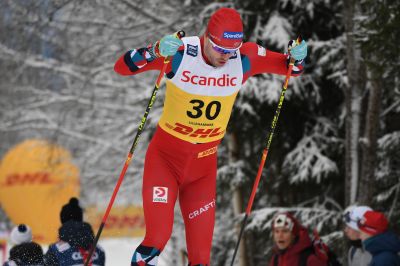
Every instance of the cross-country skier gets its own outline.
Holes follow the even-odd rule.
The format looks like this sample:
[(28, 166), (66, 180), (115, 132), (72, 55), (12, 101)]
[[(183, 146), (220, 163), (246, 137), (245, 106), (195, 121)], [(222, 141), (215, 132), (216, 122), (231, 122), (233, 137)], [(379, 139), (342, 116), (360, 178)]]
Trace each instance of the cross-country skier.
[[(128, 51), (117, 61), (114, 68), (116, 72), (122, 75), (134, 75), (145, 71), (162, 69), (165, 57), (170, 57), (166, 72), (167, 80), (166, 93), (163, 112), (156, 131), (148, 148), (145, 160), (142, 194), (146, 227), (146, 234), (143, 241), (133, 254), (131, 265), (156, 265), (158, 257), (169, 239), (172, 231), (175, 202), (178, 198), (185, 225), (189, 265), (209, 265), (216, 205), (215, 200), (217, 161), (217, 148), (225, 133), (235, 99), (241, 87), (249, 77), (262, 73), (285, 75), (288, 69), (289, 55), (273, 52), (251, 42), (243, 43), (243, 25), (239, 13), (233, 9), (221, 8), (211, 16), (206, 31), (201, 37), (194, 36), (180, 39), (176, 35), (167, 35), (160, 40), (146, 47)], [(307, 44), (303, 40), (299, 45), (291, 47), (290, 54), (296, 61), (291, 75), (300, 75), (303, 69), (302, 63), (307, 54)]]

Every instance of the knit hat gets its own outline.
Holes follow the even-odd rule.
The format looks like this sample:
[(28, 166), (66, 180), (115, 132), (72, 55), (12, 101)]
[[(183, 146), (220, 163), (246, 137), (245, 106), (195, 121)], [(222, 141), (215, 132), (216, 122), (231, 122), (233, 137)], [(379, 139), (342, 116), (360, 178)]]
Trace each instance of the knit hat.
[(293, 235), (297, 236), (299, 232), (299, 226), (300, 228), (298, 221), (289, 213), (283, 212), (285, 213), (279, 213), (274, 216), (272, 224), (272, 229), (279, 227), (283, 227), (286, 228), (291, 231)]
[(368, 211), (372, 211), (372, 209), (370, 207), (366, 206), (350, 206), (344, 211), (343, 216), (343, 220), (347, 226), (357, 231), (360, 231), (359, 226), (358, 228), (357, 222), (363, 217), (364, 213)]
[(370, 235), (374, 235), (379, 234), (385, 232), (388, 228), (388, 221), (386, 217), (385, 217), (383, 213), (374, 211), (366, 211), (362, 219), (358, 221), (358, 226), (360, 230)]
[(61, 223), (63, 224), (68, 221), (71, 220), (82, 222), (83, 220), (83, 211), (81, 207), (79, 205), (79, 201), (76, 197), (72, 197), (67, 204), (63, 206), (61, 211), (60, 214)]
[(19, 224), (19, 225), (14, 227), (11, 232), (10, 238), (12, 243), (16, 245), (23, 244), (21, 243), (31, 242), (32, 240), (32, 232), (30, 227), (24, 224)]
[(216, 44), (224, 48), (231, 49), (235, 49), (239, 48), (242, 44), (243, 38), (243, 24), (240, 15), (236, 10), (229, 8), (219, 8), (210, 18), (207, 28), (206, 33), (209, 38)]

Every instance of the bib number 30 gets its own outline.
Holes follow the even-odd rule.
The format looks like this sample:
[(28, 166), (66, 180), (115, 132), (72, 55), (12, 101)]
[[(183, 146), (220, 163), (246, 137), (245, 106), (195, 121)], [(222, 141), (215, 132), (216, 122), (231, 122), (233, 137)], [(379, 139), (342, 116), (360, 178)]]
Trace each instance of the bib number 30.
[[(219, 115), (221, 108), (221, 103), (218, 101), (212, 101), (205, 106), (205, 105), (204, 101), (196, 99), (194, 99), (189, 102), (194, 105), (192, 106), (193, 110), (187, 111), (187, 115), (192, 118), (200, 118), (203, 114), (203, 109), (205, 114), (205, 115), (208, 120), (214, 120)], [(204, 109), (203, 107), (205, 107), (205, 111)]]

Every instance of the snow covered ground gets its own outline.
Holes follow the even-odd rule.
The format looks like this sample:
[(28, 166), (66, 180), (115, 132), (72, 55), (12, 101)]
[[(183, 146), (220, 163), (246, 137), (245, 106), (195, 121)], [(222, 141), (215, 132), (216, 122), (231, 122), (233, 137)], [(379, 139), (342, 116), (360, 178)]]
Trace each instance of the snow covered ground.
[(140, 244), (141, 239), (137, 238), (107, 238), (105, 239), (100, 239), (99, 244), (105, 251), (106, 255), (106, 265), (112, 266), (116, 265), (130, 265), (131, 257), (135, 248)]
[[(131, 257), (135, 248), (139, 245), (143, 238), (106, 238), (104, 239), (100, 239), (99, 244), (105, 250), (106, 256), (106, 266), (117, 266), (130, 265)], [(159, 260), (158, 266), (168, 266), (166, 260), (161, 256)], [(43, 245), (44, 252), (46, 252), (48, 247)], [(7, 255), (8, 257), (10, 245), (8, 245)], [(0, 254), (0, 263), (2, 260), (2, 254)]]

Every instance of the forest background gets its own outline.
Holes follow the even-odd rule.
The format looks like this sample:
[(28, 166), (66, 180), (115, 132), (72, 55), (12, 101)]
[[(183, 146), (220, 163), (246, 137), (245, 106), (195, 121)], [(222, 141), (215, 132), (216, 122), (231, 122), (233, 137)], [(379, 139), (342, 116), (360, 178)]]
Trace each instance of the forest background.
[[(400, 2), (392, 0), (327, 0), (233, 1), (167, 0), (163, 1), (49, 0), (26, 1), (20, 0), (1, 0), (0, 7), (0, 158), (12, 147), (26, 139), (34, 138), (45, 139), (61, 145), (70, 151), (74, 162), (80, 169), (81, 201), (84, 205), (107, 204), (151, 93), (157, 73), (145, 73), (128, 78), (119, 76), (113, 71), (114, 62), (129, 49), (142, 47), (182, 28), (188, 36), (202, 34), (209, 16), (221, 6), (234, 7), (241, 13), (245, 29), (245, 40), (257, 43), (273, 51), (286, 52), (288, 41), (300, 35), (307, 41), (309, 49), (304, 74), (291, 80), (245, 234), (239, 257), (241, 266), (266, 265), (271, 255), (270, 220), (277, 210), (290, 210), (311, 230), (316, 228), (344, 261), (346, 257), (341, 218), (344, 209), (351, 204), (366, 204), (386, 214), (394, 231), (400, 228), (400, 57)], [(242, 213), (247, 204), (280, 93), (284, 77), (264, 74), (249, 79), (238, 96), (226, 135), (218, 152), (219, 158), (217, 189), (217, 215), (212, 254), (213, 265), (229, 265), (237, 238), (237, 230), (243, 217)], [(148, 123), (117, 199), (117, 204), (132, 203), (141, 204), (141, 177), (145, 151), (161, 114), (164, 92), (163, 84), (150, 114)], [(182, 219), (176, 218), (173, 235), (165, 255), (175, 265), (185, 247)]]

